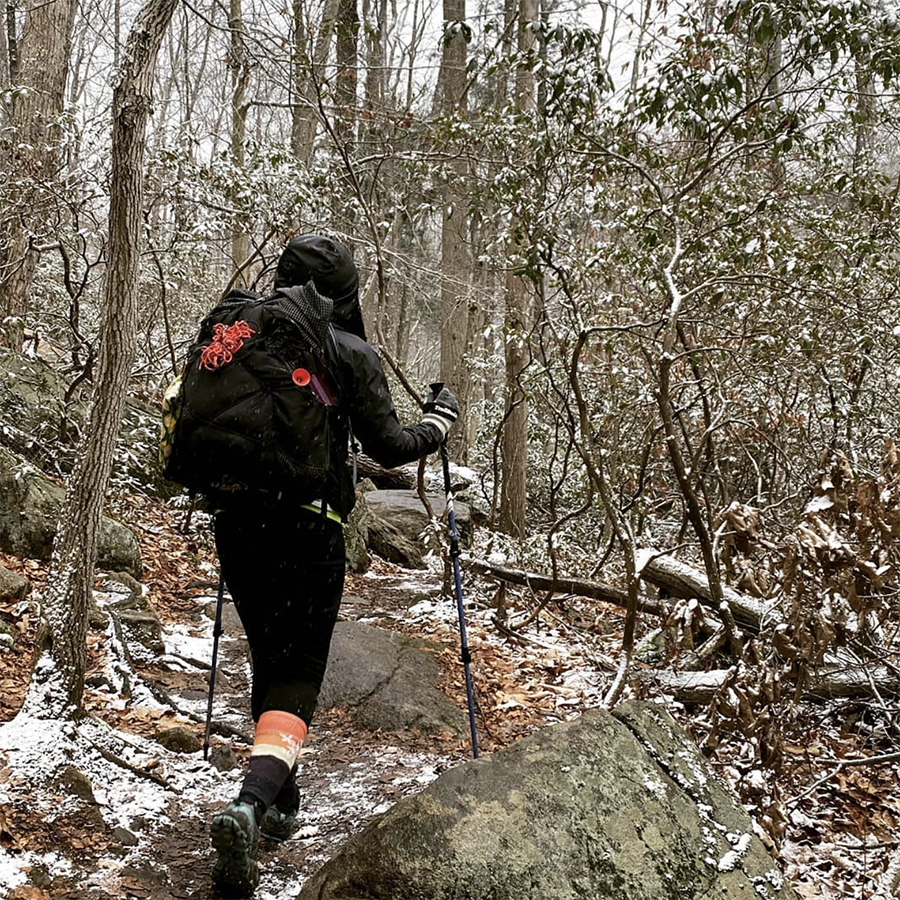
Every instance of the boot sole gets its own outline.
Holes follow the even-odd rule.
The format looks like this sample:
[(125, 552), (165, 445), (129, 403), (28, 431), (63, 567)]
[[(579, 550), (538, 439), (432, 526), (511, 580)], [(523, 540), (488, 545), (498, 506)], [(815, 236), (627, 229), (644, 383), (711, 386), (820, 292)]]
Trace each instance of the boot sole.
[(212, 871), (212, 879), (221, 896), (229, 898), (243, 898), (251, 896), (259, 881), (259, 870), (256, 861), (252, 858), (255, 849), (238, 819), (226, 813), (221, 813), (213, 818), (210, 829), (211, 842), (218, 855)]

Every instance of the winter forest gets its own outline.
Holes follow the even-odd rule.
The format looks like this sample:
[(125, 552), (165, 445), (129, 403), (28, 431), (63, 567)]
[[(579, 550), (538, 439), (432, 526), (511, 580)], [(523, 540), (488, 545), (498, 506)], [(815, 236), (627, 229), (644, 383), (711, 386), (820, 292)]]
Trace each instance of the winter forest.
[[(587, 709), (649, 698), (672, 714), (747, 811), (797, 897), (888, 899), (900, 891), (900, 589), (900, 250), (900, 19), (895, 5), (874, 0), (630, 0), (404, 0), (144, 0), (4, 0), (0, 10), (0, 383), (0, 566), (32, 583), (30, 594), (0, 596), (0, 773), (0, 898), (84, 897), (71, 870), (23, 861), (50, 833), (17, 806), (16, 725), (29, 717), (63, 727), (104, 713), (90, 681), (108, 647), (93, 624), (104, 512), (142, 532), (144, 591), (174, 623), (186, 595), (173, 580), (217, 576), (202, 510), (187, 522), (187, 496), (162, 478), (156, 460), (158, 409), (204, 314), (231, 287), (267, 290), (284, 241), (302, 231), (335, 235), (354, 250), (367, 335), (388, 374), (401, 421), (415, 421), (430, 382), (446, 382), (462, 409), (448, 443), (455, 483), (476, 524), (463, 558), (487, 751)], [(38, 472), (65, 493), (45, 553), (27, 551), (10, 536), (27, 472)], [(444, 525), (434, 519), (422, 537), (431, 578), (452, 605)], [(398, 631), (444, 635), (450, 694), (462, 705), (453, 624), (427, 625), (403, 613)], [(96, 898), (195, 896), (135, 877)], [(37, 377), (57, 385), (54, 403), (25, 411), (21, 384)], [(148, 726), (124, 699), (106, 719), (111, 727), (142, 737)], [(437, 771), (466, 758), (465, 740), (433, 742)], [(434, 459), (405, 473), (410, 490), (438, 469)], [(533, 661), (552, 644), (555, 664), (538, 672)], [(298, 897), (286, 880), (269, 898)], [(144, 765), (120, 749), (126, 770)], [(80, 834), (76, 816), (59, 833)]]

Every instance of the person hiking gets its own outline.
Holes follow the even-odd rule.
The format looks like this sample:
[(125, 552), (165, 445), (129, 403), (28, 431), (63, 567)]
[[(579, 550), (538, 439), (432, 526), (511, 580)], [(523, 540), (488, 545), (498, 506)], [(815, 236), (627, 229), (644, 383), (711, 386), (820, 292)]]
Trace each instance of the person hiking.
[(250, 491), (233, 496), (215, 516), (215, 540), (223, 577), (246, 633), (252, 663), (251, 714), (256, 727), (248, 767), (237, 797), (211, 818), (210, 835), (217, 857), (211, 874), (216, 888), (225, 896), (251, 896), (260, 876), (254, 855), (260, 833), (279, 840), (290, 836), (301, 802), (295, 776), (298, 755), (313, 718), (341, 600), (345, 574), (344, 522), (355, 501), (353, 479), (346, 462), (350, 430), (369, 456), (387, 468), (407, 463), (438, 450), (458, 416), (458, 402), (447, 388), (427, 397), (420, 423), (408, 427), (400, 424), (385, 375), (374, 349), (367, 343), (358, 294), (358, 272), (347, 246), (326, 236), (305, 233), (289, 240), (280, 257), (274, 279), (275, 288), (290, 289), (313, 282), (316, 291), (333, 302), (332, 325), (340, 415), (335, 456), (320, 498), (300, 506), (289, 497)]

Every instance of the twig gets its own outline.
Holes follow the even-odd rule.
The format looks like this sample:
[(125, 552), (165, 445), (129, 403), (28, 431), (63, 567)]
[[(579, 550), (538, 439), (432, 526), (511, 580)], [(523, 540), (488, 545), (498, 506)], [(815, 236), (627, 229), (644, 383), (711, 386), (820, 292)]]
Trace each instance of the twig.
[(101, 746), (91, 741), (90, 744), (102, 757), (115, 764), (131, 772), (137, 776), (148, 779), (169, 790), (175, 790), (165, 779), (153, 773), (139, 768)]
[(225, 297), (232, 289), (247, 268), (254, 262), (257, 257), (262, 257), (263, 250), (267, 244), (277, 232), (277, 228), (270, 228), (261, 242), (252, 252), (249, 257), (238, 266), (220, 296)]
[[(183, 708), (168, 691), (151, 681), (140, 676), (135, 661), (128, 648), (121, 622), (113, 610), (107, 610), (114, 632), (128, 671), (135, 676), (156, 700), (179, 715), (196, 723), (205, 723), (205, 716)], [(211, 727), (211, 732), (224, 737), (233, 737), (246, 744), (252, 743), (251, 738), (242, 731), (226, 724), (214, 722)], [(127, 673), (120, 672), (125, 683), (125, 693), (129, 698), (134, 695)]]
[(832, 769), (812, 784), (800, 794), (786, 803), (786, 807), (793, 809), (804, 799), (832, 778), (835, 772), (848, 767), (879, 764), (900, 761), (900, 751), (896, 752), (875, 755), (868, 757), (861, 757), (841, 759), (832, 759), (820, 760), (822, 765), (828, 766)]
[[(527, 613), (522, 620), (510, 623), (510, 627), (517, 629), (522, 629), (528, 626), (537, 618), (547, 605), (554, 595), (554, 591), (547, 591), (545, 595), (531, 611)], [(535, 594), (532, 588), (531, 593)]]
[(425, 483), (425, 470), (427, 461), (427, 457), (421, 457), (418, 464), (416, 484), (417, 495), (421, 502), (430, 521), (435, 518), (434, 509), (427, 495)]
[(515, 630), (501, 620), (496, 615), (492, 617), (492, 622), (500, 632), (513, 639), (525, 644), (529, 644), (551, 650), (556, 649), (553, 645), (525, 635)]
[(727, 640), (728, 635), (726, 629), (720, 625), (714, 632), (696, 651), (696, 657), (699, 662), (704, 662), (710, 658), (723, 647)]

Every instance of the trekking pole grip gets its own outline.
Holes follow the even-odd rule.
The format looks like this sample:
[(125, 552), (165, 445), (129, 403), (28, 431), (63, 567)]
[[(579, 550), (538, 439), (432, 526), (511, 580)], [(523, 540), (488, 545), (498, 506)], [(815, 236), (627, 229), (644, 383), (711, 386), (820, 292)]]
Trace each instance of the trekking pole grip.
[(445, 382), (438, 381), (430, 384), (429, 385), (432, 400), (436, 399), (438, 395), (445, 386)]

